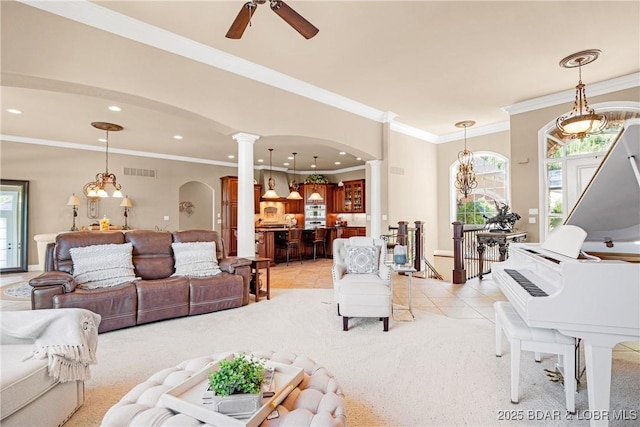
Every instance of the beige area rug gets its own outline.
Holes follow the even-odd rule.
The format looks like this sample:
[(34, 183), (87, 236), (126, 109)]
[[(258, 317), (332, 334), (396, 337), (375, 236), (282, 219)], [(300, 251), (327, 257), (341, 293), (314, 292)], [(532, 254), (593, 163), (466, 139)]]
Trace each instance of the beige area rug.
[[(336, 375), (346, 396), (348, 426), (407, 426), (478, 425), (491, 426), (536, 425), (588, 426), (587, 420), (566, 420), (564, 394), (561, 385), (548, 381), (543, 370), (553, 368), (556, 356), (544, 355), (542, 363), (534, 363), (532, 354), (526, 352), (522, 359), (520, 405), (511, 404), (509, 400), (509, 350), (505, 339), (503, 358), (494, 357), (494, 326), (489, 320), (458, 320), (417, 310), (415, 322), (391, 322), (389, 333), (383, 333), (381, 322), (376, 319), (352, 319), (349, 332), (343, 332), (330, 289), (274, 289), (271, 301), (263, 300), (245, 307), (197, 316), (170, 320), (102, 334), (99, 338), (98, 364), (92, 368), (93, 378), (86, 382), (86, 402), (64, 427), (98, 426), (105, 412), (127, 392), (159, 370), (176, 365), (184, 360), (223, 351), (262, 350), (288, 351), (310, 357)], [(640, 414), (640, 353), (631, 351), (615, 352), (613, 365), (612, 410), (623, 410)], [(587, 411), (587, 392), (583, 383), (576, 398), (577, 410)], [(522, 415), (523, 421), (499, 420), (508, 412)], [(610, 422), (612, 426), (638, 425), (638, 421)], [(539, 419), (544, 414), (556, 414), (557, 419)]]

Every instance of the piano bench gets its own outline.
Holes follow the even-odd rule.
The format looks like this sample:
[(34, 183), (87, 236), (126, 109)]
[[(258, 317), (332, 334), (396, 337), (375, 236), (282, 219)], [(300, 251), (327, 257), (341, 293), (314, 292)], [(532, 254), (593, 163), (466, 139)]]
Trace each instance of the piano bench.
[(540, 353), (558, 354), (558, 364), (560, 368), (564, 367), (563, 374), (567, 412), (575, 413), (575, 405), (576, 382), (575, 377), (575, 338), (564, 335), (554, 329), (534, 328), (528, 326), (509, 302), (500, 301), (494, 303), (495, 321), (496, 354), (499, 358), (502, 354), (502, 332), (510, 342), (511, 360), (511, 403), (518, 403), (519, 399), (518, 389), (519, 385), (520, 354), (522, 350), (535, 352), (535, 360), (540, 362)]

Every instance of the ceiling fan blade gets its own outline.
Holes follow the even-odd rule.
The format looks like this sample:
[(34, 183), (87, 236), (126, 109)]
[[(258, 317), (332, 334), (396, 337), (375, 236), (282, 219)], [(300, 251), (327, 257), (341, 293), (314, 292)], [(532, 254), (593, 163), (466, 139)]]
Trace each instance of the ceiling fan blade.
[(228, 31), (225, 37), (232, 39), (240, 39), (242, 36), (254, 13), (256, 9), (256, 4), (250, 1), (244, 4), (241, 9)]
[(320, 30), (300, 15), (294, 10), (281, 0), (272, 0), (270, 4), (271, 9), (290, 25), (304, 37), (309, 39), (316, 35)]

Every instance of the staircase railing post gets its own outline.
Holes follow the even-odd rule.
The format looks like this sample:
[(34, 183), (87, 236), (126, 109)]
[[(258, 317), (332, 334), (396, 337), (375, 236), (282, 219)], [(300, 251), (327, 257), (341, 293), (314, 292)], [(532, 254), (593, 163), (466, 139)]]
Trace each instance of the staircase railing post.
[(408, 232), (408, 222), (406, 221), (400, 221), (398, 222), (398, 226), (397, 239), (398, 245), (407, 246)]
[(421, 261), (423, 257), (423, 227), (424, 221), (414, 221), (415, 227), (415, 250), (414, 267), (417, 271), (421, 271)]
[(466, 271), (464, 267), (463, 249), (464, 237), (464, 223), (457, 221), (452, 223), (453, 227), (454, 255), (454, 268), (452, 274), (454, 284), (462, 284), (466, 283)]

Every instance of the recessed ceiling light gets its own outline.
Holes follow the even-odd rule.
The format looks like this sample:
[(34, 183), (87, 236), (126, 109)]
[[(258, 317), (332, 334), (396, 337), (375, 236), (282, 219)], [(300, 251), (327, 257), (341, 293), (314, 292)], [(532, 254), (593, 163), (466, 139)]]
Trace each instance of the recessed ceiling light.
[(99, 138), (98, 141), (101, 142), (106, 143), (107, 141), (107, 139), (105, 138)]
[(230, 159), (232, 159), (236, 157), (233, 155), (230, 155), (226, 156)]
[(15, 114), (17, 115), (22, 114), (22, 111), (18, 110), (19, 109), (10, 108), (6, 110), (8, 111), (6, 112), (12, 113), (10, 114)]
[(346, 152), (342, 151), (338, 153), (341, 155), (346, 155)]
[(109, 106), (108, 109), (115, 112), (120, 112), (121, 110), (121, 108), (115, 105), (111, 105), (113, 106)]
[(265, 162), (263, 161), (265, 160), (261, 159), (256, 160), (260, 163)]
[(289, 162), (284, 162), (283, 165), (285, 166), (289, 166), (290, 165)]
[(177, 140), (182, 140), (183, 138), (183, 136), (181, 135), (174, 135), (173, 138)]
[(334, 162), (335, 165), (339, 165), (342, 163), (339, 161)]
[(311, 168), (316, 168), (317, 167), (314, 163), (313, 165), (312, 163)]
[(356, 160), (360, 161), (363, 159), (361, 157), (357, 157)]
[(292, 160), (295, 158), (293, 156), (289, 156), (288, 159), (288, 160)]

